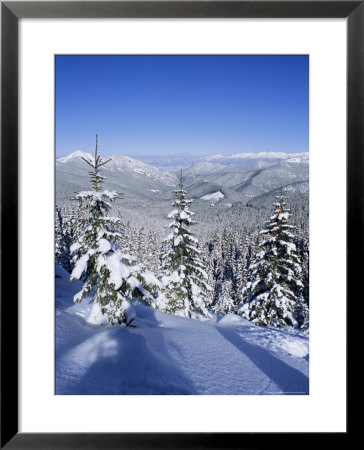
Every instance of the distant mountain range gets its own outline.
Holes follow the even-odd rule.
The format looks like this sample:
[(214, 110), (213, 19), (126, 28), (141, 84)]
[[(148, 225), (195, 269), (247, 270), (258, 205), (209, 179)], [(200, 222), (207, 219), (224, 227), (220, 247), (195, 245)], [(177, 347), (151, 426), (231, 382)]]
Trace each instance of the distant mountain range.
[(257, 161), (263, 161), (271, 163), (278, 162), (286, 159), (299, 157), (308, 158), (309, 154), (308, 152), (295, 153), (273, 152), (260, 152), (256, 153), (244, 153), (228, 155), (229, 156), (218, 154), (210, 156), (204, 157), (203, 160), (209, 162), (214, 161), (217, 163), (225, 165), (250, 165)]
[[(214, 190), (219, 190), (232, 200), (246, 203), (253, 198), (277, 189), (282, 187), (289, 191), (289, 195), (294, 194), (297, 189), (296, 183), (299, 182), (307, 183), (308, 188), (309, 172), (309, 161), (308, 156), (291, 156), (290, 158), (284, 159), (273, 163), (266, 160), (255, 160), (251, 165), (222, 165), (221, 163), (215, 164), (208, 162), (201, 162), (183, 171), (188, 181), (186, 187), (193, 196), (198, 196), (207, 194)], [(194, 190), (199, 190), (196, 194)]]
[[(274, 195), (282, 188), (292, 202), (308, 198), (309, 164), (308, 153), (291, 154), (277, 153), (265, 153), (253, 158), (252, 154), (236, 155), (227, 158), (219, 155), (207, 158), (183, 170), (187, 196), (194, 199), (194, 208), (198, 210), (205, 207), (231, 208), (235, 205), (256, 207), (274, 201)], [(112, 160), (103, 167), (102, 173), (105, 178), (105, 188), (123, 193), (122, 206), (128, 209), (165, 210), (169, 208), (178, 182), (177, 174), (162, 169), (126, 156), (115, 155), (103, 158)], [(56, 159), (56, 194), (57, 202), (67, 202), (76, 192), (89, 189), (88, 165), (81, 158), (92, 159), (93, 154), (77, 151), (69, 155)]]
[(292, 157), (308, 157), (308, 152), (294, 153), (272, 152), (244, 153), (225, 155), (218, 154), (202, 157), (198, 157), (192, 153), (186, 152), (181, 154), (173, 154), (161, 156), (153, 155), (144, 155), (139, 157), (139, 159), (151, 165), (161, 168), (170, 172), (175, 172), (181, 168), (185, 169), (198, 164), (207, 163), (211, 163), (215, 165), (219, 164), (224, 166), (231, 165), (237, 166), (244, 165), (251, 165), (258, 161), (264, 161), (268, 163), (276, 163), (284, 159)]
[[(104, 187), (124, 193), (129, 198), (153, 199), (156, 195), (166, 191), (172, 191), (177, 181), (177, 177), (173, 174), (129, 157), (118, 155), (103, 157), (103, 160), (112, 159), (103, 167), (102, 173), (106, 178)], [(73, 196), (75, 192), (82, 190), (86, 190), (90, 188), (88, 172), (90, 167), (81, 159), (83, 157), (89, 160), (93, 159), (93, 154), (77, 151), (67, 156), (56, 159), (56, 195), (57, 199), (66, 199)]]

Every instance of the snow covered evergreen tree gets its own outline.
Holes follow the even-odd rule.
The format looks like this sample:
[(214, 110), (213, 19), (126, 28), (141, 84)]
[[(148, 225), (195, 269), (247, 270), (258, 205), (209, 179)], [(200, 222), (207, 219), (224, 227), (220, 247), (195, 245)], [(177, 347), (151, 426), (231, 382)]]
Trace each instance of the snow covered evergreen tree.
[(302, 279), (303, 286), (301, 291), (299, 291), (298, 300), (296, 304), (295, 311), (295, 317), (297, 321), (300, 328), (307, 332), (309, 331), (309, 239), (308, 234), (304, 233), (304, 235), (301, 239), (297, 239), (295, 243), (296, 243), (297, 251), (301, 262), (302, 272), (301, 281)]
[(215, 233), (212, 239), (209, 243), (210, 255), (209, 262), (207, 265), (206, 264), (209, 278), (209, 284), (212, 288), (212, 297), (211, 308), (214, 313), (217, 308), (219, 302), (222, 291), (223, 264), (221, 256), (221, 239), (219, 235)]
[(217, 315), (224, 315), (230, 313), (236, 313), (236, 306), (232, 297), (231, 292), (231, 286), (232, 282), (230, 280), (226, 280), (222, 285), (222, 291), (216, 302), (212, 305), (211, 310)]
[(133, 319), (130, 306), (130, 302), (135, 298), (140, 299), (148, 304), (152, 301), (156, 278), (150, 272), (144, 272), (141, 266), (132, 264), (133, 258), (129, 255), (123, 254), (121, 244), (123, 236), (122, 229), (122, 220), (118, 217), (110, 217), (109, 215), (113, 202), (119, 197), (115, 191), (99, 190), (104, 178), (100, 174), (100, 168), (111, 160), (104, 161), (97, 153), (97, 135), (94, 161), (82, 158), (93, 169), (89, 173), (93, 190), (80, 192), (76, 197), (82, 204), (88, 215), (81, 220), (81, 225), (77, 241), (72, 245), (71, 250), (74, 255), (75, 266), (71, 275), (71, 281), (82, 279), (84, 283), (82, 290), (74, 296), (74, 301), (79, 302), (87, 296), (92, 296), (94, 303), (99, 309), (103, 315), (106, 315), (112, 324), (116, 323), (129, 325)]
[(299, 327), (306, 332), (308, 332), (309, 328), (309, 310), (308, 306), (305, 302), (303, 296), (301, 296), (297, 299), (295, 307), (294, 314), (294, 315)]
[(296, 244), (302, 267), (302, 281), (304, 286), (303, 289), (303, 294), (304, 300), (307, 306), (309, 306), (309, 237), (308, 232), (304, 232), (302, 238), (297, 240)]
[(171, 232), (165, 240), (166, 248), (162, 263), (163, 273), (164, 275), (162, 280), (166, 287), (166, 294), (168, 302), (166, 311), (172, 314), (178, 314), (192, 318), (193, 313), (201, 314), (208, 317), (209, 315), (208, 309), (209, 299), (211, 289), (207, 283), (207, 274), (204, 268), (204, 264), (200, 256), (200, 251), (198, 247), (198, 241), (194, 234), (190, 231), (190, 227), (196, 223), (192, 220), (193, 212), (188, 208), (192, 201), (186, 199), (186, 192), (183, 187), (182, 170), (179, 180), (179, 189), (175, 191), (177, 198), (172, 205), (176, 208), (167, 216), (172, 220), (168, 226)]
[(83, 203), (82, 199), (77, 199), (78, 206), (72, 208), (68, 218), (66, 216), (65, 224), (71, 237), (73, 241), (77, 241), (81, 232), (82, 224), (84, 220), (87, 215), (85, 210), (83, 207)]
[(245, 292), (245, 300), (240, 309), (243, 316), (257, 325), (278, 327), (285, 326), (298, 326), (297, 320), (298, 316), (297, 307), (301, 302), (302, 295), (301, 266), (293, 240), (295, 227), (289, 224), (290, 215), (282, 191), (277, 197), (278, 202), (274, 204), (276, 208), (274, 213), (266, 224), (265, 229), (260, 233), (266, 238), (260, 242), (260, 248), (250, 266), (251, 281), (247, 285)]
[(69, 232), (64, 225), (63, 217), (60, 208), (56, 205), (55, 214), (55, 257), (56, 263), (65, 269), (69, 274), (72, 270), (71, 255), (70, 251), (71, 241), (71, 237)]

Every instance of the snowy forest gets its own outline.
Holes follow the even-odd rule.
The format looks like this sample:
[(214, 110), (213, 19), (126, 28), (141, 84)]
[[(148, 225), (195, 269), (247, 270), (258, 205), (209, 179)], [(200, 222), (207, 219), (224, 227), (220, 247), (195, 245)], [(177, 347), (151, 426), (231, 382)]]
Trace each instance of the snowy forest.
[[(96, 137), (95, 154), (81, 157), (89, 172), (89, 183), (66, 203), (55, 206), (56, 306), (56, 394), (131, 394), (251, 393), (270, 394), (274, 393), (307, 394), (309, 311), (309, 253), (308, 230), (303, 224), (294, 225), (283, 186), (277, 192), (265, 221), (255, 227), (221, 221), (221, 226), (199, 226), (198, 214), (193, 211), (194, 204), (186, 191), (183, 170), (178, 171), (169, 213), (159, 221), (145, 219), (140, 223), (140, 216), (129, 215), (115, 201), (123, 198), (121, 193), (103, 188), (106, 180), (103, 170), (113, 159), (99, 156)], [(219, 362), (228, 350), (214, 337), (205, 337), (214, 329), (224, 330), (224, 337), (240, 351), (226, 362), (233, 374), (230, 381), (224, 388), (208, 375), (197, 372), (193, 385), (182, 378), (181, 370), (174, 366), (181, 356), (172, 359), (166, 368), (165, 356), (174, 352), (152, 347), (158, 345), (145, 330), (151, 328), (165, 331), (164, 326), (171, 330), (170, 345), (178, 347), (178, 352), (204, 352), (198, 365), (212, 352)], [(241, 369), (251, 371), (251, 360), (259, 371), (259, 378), (242, 383)], [(136, 336), (145, 339), (136, 346), (140, 359), (131, 367), (125, 368), (125, 357), (135, 359)], [(183, 330), (186, 335), (195, 336), (193, 344), (177, 336)], [(87, 323), (86, 342), (75, 346)], [(129, 342), (128, 352), (113, 349), (116, 341), (118, 346)], [(105, 362), (110, 355), (119, 357), (116, 363)], [(93, 371), (84, 371), (95, 351), (92, 360)], [(255, 347), (240, 349), (242, 342)], [(152, 366), (147, 373), (142, 361)], [(80, 372), (88, 381), (80, 383)], [(269, 382), (259, 380), (263, 373)], [(245, 341), (234, 342), (240, 335)], [(197, 328), (211, 323), (210, 328)], [(124, 329), (126, 334), (114, 336)], [(249, 364), (242, 360), (242, 355), (249, 360)], [(177, 321), (171, 317), (182, 318), (183, 322)], [(81, 320), (77, 327), (74, 320)]]
[(70, 274), (71, 281), (80, 280), (84, 283), (83, 288), (73, 299), (77, 302), (91, 294), (95, 305), (110, 322), (128, 325), (134, 320), (133, 314), (128, 312), (130, 304), (137, 300), (150, 307), (172, 314), (193, 318), (231, 313), (238, 314), (256, 325), (278, 327), (289, 326), (299, 328), (308, 332), (309, 288), (309, 253), (307, 232), (299, 232), (296, 226), (290, 222), (291, 216), (283, 190), (276, 197), (270, 218), (255, 232), (248, 232), (244, 226), (223, 227), (220, 231), (194, 233), (193, 228), (197, 223), (185, 190), (182, 169), (179, 175), (172, 211), (168, 215), (169, 222), (165, 227), (167, 231), (150, 229), (132, 224), (120, 209), (111, 208), (119, 193), (101, 189), (104, 178), (100, 173), (101, 167), (110, 162), (97, 155), (97, 143), (93, 162), (83, 158), (90, 168), (90, 183), (92, 190), (79, 192), (74, 199), (78, 203), (73, 207), (56, 207), (56, 263)]

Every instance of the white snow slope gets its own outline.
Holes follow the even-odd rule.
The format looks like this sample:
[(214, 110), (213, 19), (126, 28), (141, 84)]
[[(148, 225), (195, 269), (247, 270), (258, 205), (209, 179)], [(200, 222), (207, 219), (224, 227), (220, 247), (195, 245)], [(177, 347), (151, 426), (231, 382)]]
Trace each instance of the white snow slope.
[(236, 315), (228, 315), (203, 322), (165, 314), (142, 305), (136, 305), (135, 328), (92, 324), (87, 322), (91, 309), (90, 302), (86, 300), (79, 304), (73, 304), (72, 296), (81, 288), (78, 281), (70, 286), (68, 273), (57, 267), (56, 272), (61, 278), (56, 278), (56, 394), (118, 395), (125, 394), (179, 395), (184, 394), (232, 395), (247, 394), (251, 395), (264, 394), (308, 394), (308, 337), (297, 331), (288, 328), (280, 330), (258, 327)]

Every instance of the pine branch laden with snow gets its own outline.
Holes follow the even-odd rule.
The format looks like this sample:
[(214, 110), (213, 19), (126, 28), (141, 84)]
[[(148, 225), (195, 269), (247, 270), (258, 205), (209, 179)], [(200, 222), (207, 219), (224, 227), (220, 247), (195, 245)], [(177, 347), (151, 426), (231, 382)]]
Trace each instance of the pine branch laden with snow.
[(300, 260), (297, 254), (296, 247), (293, 242), (295, 227), (289, 224), (290, 213), (285, 202), (285, 198), (282, 193), (277, 197), (278, 202), (273, 205), (277, 208), (267, 224), (261, 234), (264, 239), (260, 242), (259, 249), (249, 268), (251, 280), (243, 290), (245, 301), (240, 308), (241, 314), (247, 319), (258, 325), (278, 327), (287, 326), (303, 326), (308, 316), (308, 312), (302, 298), (302, 289), (303, 285), (301, 280), (302, 272)]
[[(74, 302), (79, 302), (87, 296), (91, 296), (101, 309), (102, 314), (106, 315), (111, 323), (128, 324), (132, 318), (126, 315), (131, 301), (135, 299), (141, 300), (148, 305), (154, 298), (156, 286), (159, 282), (150, 272), (144, 270), (143, 266), (132, 263), (134, 259), (129, 255), (122, 252), (122, 241), (124, 236), (122, 230), (122, 222), (120, 218), (109, 216), (112, 204), (118, 197), (117, 192), (105, 190), (101, 192), (98, 188), (100, 181), (99, 168), (104, 164), (95, 151), (95, 160), (94, 164), (95, 170), (91, 177), (91, 183), (97, 188), (93, 190), (80, 192), (76, 197), (88, 215), (81, 220), (78, 239), (71, 247), (74, 266), (71, 276), (71, 281), (78, 280), (84, 281), (83, 288), (74, 297)], [(98, 182), (94, 183), (97, 177)]]
[(209, 304), (209, 298), (211, 289), (207, 282), (208, 276), (204, 268), (204, 264), (200, 256), (200, 251), (198, 247), (198, 240), (190, 230), (190, 227), (196, 223), (192, 220), (193, 212), (188, 208), (192, 201), (185, 198), (186, 192), (183, 188), (183, 178), (181, 172), (179, 188), (175, 193), (177, 198), (172, 204), (175, 208), (168, 216), (172, 221), (166, 226), (170, 229), (170, 233), (165, 240), (165, 251), (162, 264), (163, 271), (162, 282), (165, 286), (165, 294), (167, 298), (166, 312), (191, 317), (194, 313), (201, 314), (207, 317), (209, 316), (207, 305)]

